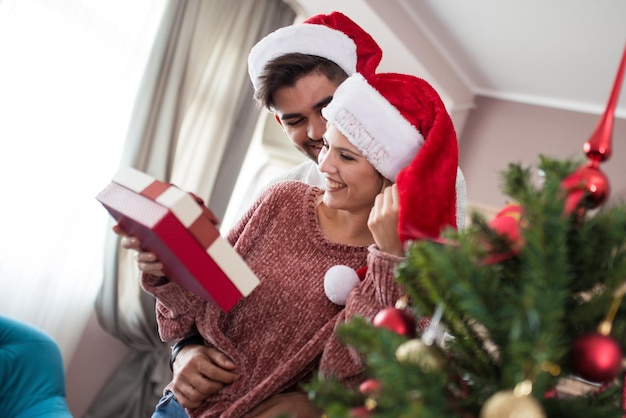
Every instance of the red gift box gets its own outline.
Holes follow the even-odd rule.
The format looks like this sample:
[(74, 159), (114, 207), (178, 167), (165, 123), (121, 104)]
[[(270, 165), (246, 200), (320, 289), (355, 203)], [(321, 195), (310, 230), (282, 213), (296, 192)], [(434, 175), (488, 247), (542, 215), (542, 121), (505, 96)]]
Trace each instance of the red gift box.
[(241, 298), (250, 294), (260, 281), (241, 257), (220, 234), (211, 219), (210, 211), (196, 201), (192, 195), (170, 184), (162, 182), (144, 173), (131, 168), (122, 168), (116, 174), (109, 185), (97, 195), (96, 199), (101, 202), (127, 234), (138, 237), (141, 241), (143, 249), (154, 252), (163, 264), (165, 275), (208, 301), (217, 305), (224, 311), (230, 310)]

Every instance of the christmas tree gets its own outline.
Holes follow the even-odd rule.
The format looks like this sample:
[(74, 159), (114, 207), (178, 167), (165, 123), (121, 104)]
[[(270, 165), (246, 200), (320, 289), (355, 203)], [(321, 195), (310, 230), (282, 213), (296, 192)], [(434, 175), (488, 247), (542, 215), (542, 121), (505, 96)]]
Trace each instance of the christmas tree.
[(512, 163), (502, 175), (503, 191), (512, 201), (491, 220), (473, 212), (470, 226), (462, 231), (445, 231), (440, 240), (418, 240), (407, 247), (406, 259), (397, 269), (397, 279), (407, 295), (395, 308), (382, 310), (371, 322), (358, 317), (338, 329), (339, 338), (364, 356), (368, 378), (357, 388), (345, 388), (330, 376), (320, 377), (308, 385), (310, 396), (327, 417), (461, 417), (465, 418), (528, 417), (626, 417), (625, 380), (622, 363), (626, 329), (626, 228), (626, 204), (617, 204), (609, 208), (603, 207), (610, 185), (598, 165), (609, 157), (613, 115), (626, 63), (626, 49), (607, 108), (590, 140), (583, 145), (588, 161), (560, 160), (540, 155), (536, 167), (527, 168)]

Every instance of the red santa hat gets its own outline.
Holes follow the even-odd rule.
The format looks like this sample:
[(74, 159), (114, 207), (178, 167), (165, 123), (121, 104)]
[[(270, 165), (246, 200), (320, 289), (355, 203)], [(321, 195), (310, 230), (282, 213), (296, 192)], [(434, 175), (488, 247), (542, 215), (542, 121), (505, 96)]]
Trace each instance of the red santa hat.
[(268, 62), (288, 53), (299, 53), (318, 56), (332, 61), (338, 65), (349, 75), (359, 72), (363, 74), (373, 74), (382, 59), (382, 50), (372, 37), (352, 20), (338, 11), (333, 13), (316, 15), (301, 23), (281, 28), (271, 33), (259, 41), (252, 49), (248, 58), (249, 75), (256, 91), (258, 84), (258, 80)]
[(351, 76), (338, 87), (330, 104), (322, 110), (324, 117), (335, 125), (381, 174), (397, 184), (400, 202), (398, 231), (402, 242), (424, 238), (436, 238), (446, 226), (456, 227), (456, 183), (458, 160), (458, 144), (452, 121), (439, 95), (430, 84), (420, 78), (405, 74), (385, 73), (364, 76), (358, 73)]

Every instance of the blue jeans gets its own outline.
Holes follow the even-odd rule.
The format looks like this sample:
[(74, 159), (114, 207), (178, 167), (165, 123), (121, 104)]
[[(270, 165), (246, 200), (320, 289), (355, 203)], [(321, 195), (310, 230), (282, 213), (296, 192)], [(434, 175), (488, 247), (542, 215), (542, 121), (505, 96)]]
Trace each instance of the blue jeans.
[(184, 408), (179, 404), (174, 395), (173, 392), (168, 391), (160, 400), (156, 407), (154, 412), (151, 418), (189, 418)]

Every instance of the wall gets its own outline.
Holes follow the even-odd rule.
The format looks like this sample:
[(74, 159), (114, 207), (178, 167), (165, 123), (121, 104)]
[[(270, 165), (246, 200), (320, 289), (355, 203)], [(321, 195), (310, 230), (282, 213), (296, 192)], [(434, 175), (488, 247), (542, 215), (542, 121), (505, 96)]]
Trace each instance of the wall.
[(90, 317), (82, 337), (76, 349), (72, 359), (66, 368), (66, 383), (67, 401), (74, 418), (82, 417), (97, 394), (128, 353), (129, 349), (102, 329), (99, 325), (94, 312)]
[[(502, 207), (506, 202), (506, 198), (500, 191), (500, 179), (499, 172), (506, 169), (510, 162), (519, 162), (525, 165), (537, 165), (539, 153), (556, 158), (575, 158), (586, 159), (583, 149), (584, 142), (588, 140), (594, 131), (600, 116), (499, 100), (478, 96), (475, 102), (475, 107), (467, 120), (459, 140), (460, 164), (467, 182), (468, 202), (495, 207)], [(626, 119), (616, 119), (613, 127), (612, 156), (599, 166), (607, 176), (612, 189), (609, 201), (614, 202), (620, 199), (626, 202)]]

